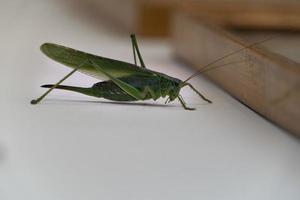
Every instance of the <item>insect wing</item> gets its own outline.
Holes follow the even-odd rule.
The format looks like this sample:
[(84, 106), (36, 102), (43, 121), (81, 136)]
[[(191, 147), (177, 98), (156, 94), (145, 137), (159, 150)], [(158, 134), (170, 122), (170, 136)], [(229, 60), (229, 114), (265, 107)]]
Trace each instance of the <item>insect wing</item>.
[(93, 77), (103, 80), (107, 79), (107, 76), (100, 71), (95, 69), (92, 63), (87, 62), (91, 60), (101, 67), (102, 70), (116, 78), (127, 76), (135, 75), (152, 76), (153, 74), (151, 71), (126, 62), (116, 60), (94, 55), (60, 45), (50, 43), (46, 43), (41, 46), (41, 51), (50, 58), (73, 69), (81, 65), (83, 65), (78, 71)]

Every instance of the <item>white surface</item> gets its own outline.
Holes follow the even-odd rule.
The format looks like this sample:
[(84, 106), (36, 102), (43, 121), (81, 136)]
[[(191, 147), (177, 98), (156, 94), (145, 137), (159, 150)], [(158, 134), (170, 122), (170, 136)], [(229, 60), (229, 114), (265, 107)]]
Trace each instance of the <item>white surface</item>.
[[(58, 43), (106, 56), (128, 61), (132, 60), (129, 38), (115, 34), (101, 27), (87, 21), (80, 10), (73, 11), (60, 1), (1, 1), (0, 6), (1, 43), (0, 76), (0, 200), (7, 200), (87, 200), (111, 199), (116, 200), (146, 200), (207, 199), (249, 200), (300, 199), (300, 147), (299, 140), (276, 127), (250, 110), (201, 77), (192, 82), (215, 103), (211, 105), (204, 103), (191, 91), (185, 89), (183, 94), (188, 104), (197, 107), (197, 111), (191, 112), (183, 110), (178, 102), (167, 106), (159, 106), (163, 101), (156, 103), (150, 102), (146, 105), (123, 105), (111, 103), (77, 94), (64, 92), (53, 92), (41, 105), (33, 106), (29, 104), (30, 100), (43, 92), (38, 86), (45, 83), (52, 83), (57, 80), (69, 70), (43, 56), (39, 50), (39, 45), (47, 41)], [(140, 44), (146, 64), (152, 68), (180, 78), (186, 78), (192, 71), (186, 70), (172, 59), (169, 46), (165, 42), (144, 40)], [(79, 85), (91, 85), (95, 80), (80, 74), (70, 79), (67, 83)]]

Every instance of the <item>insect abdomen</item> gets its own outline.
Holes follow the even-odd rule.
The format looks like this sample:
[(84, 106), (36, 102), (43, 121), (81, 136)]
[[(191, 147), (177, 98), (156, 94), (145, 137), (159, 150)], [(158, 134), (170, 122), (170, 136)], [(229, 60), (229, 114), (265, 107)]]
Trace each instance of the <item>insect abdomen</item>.
[(136, 99), (125, 92), (115, 84), (113, 82), (109, 81), (105, 81), (101, 82), (94, 84), (92, 88), (95, 96), (97, 97), (101, 97), (109, 100), (118, 101), (134, 101), (138, 100)]

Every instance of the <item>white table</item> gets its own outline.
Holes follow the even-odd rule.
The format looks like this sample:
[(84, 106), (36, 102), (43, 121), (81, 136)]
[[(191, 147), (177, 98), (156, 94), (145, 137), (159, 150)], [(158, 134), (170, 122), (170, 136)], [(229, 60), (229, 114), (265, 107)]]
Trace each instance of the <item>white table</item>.
[[(53, 92), (47, 99), (37, 106), (30, 105), (29, 101), (44, 92), (39, 85), (56, 81), (70, 70), (46, 58), (39, 50), (39, 45), (45, 42), (54, 42), (104, 56), (132, 62), (132, 52), (129, 37), (105, 28), (85, 16), (86, 10), (67, 1), (35, 0), (13, 0), (0, 2), (0, 54), (0, 180), (0, 200), (97, 200), (101, 199), (122, 200), (159, 200), (206, 199), (251, 200), (300, 199), (300, 144), (298, 139), (270, 123), (203, 78), (194, 79), (192, 83), (215, 103), (210, 105), (203, 102), (191, 90), (184, 90), (183, 95), (190, 106), (197, 107), (196, 111), (191, 112), (183, 110), (178, 102), (163, 107), (163, 101), (124, 105), (67, 92)], [(146, 65), (153, 69), (184, 79), (194, 71), (173, 60), (171, 47), (166, 41), (143, 39), (140, 44)], [(81, 74), (77, 74), (65, 83), (84, 86), (92, 85), (96, 80)]]

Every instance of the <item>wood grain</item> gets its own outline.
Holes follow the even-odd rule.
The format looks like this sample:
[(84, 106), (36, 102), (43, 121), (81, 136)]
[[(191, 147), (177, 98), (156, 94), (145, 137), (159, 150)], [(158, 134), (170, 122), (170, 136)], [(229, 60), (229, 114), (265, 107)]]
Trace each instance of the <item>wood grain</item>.
[[(245, 62), (209, 71), (205, 75), (228, 92), (257, 112), (286, 129), (296, 134), (300, 135), (300, 111), (299, 107), (300, 99), (300, 64), (280, 54), (271, 51), (262, 44), (230, 57), (224, 60), (225, 63), (240, 60), (244, 60)], [(226, 54), (249, 44), (242, 36), (220, 28), (202, 23), (196, 18), (187, 15), (183, 13), (179, 13), (175, 16), (173, 30), (173, 39), (176, 54), (182, 59), (198, 68)]]
[(188, 2), (184, 1), (178, 4), (178, 9), (201, 19), (215, 23), (223, 26), (243, 29), (276, 30), (300, 30), (300, 2), (294, 1), (231, 1), (227, 2), (217, 1), (209, 1), (205, 2), (201, 1), (192, 1)]

